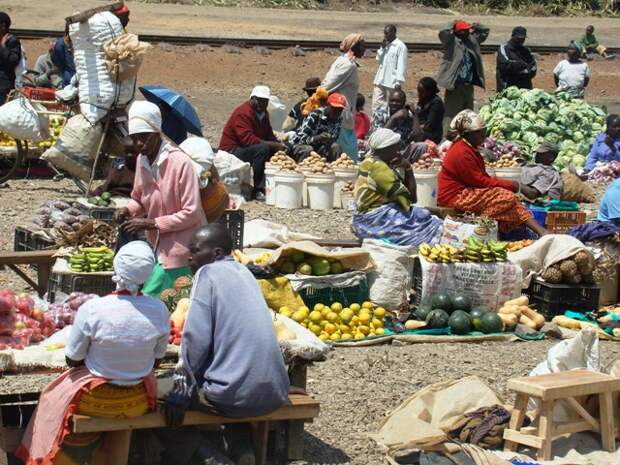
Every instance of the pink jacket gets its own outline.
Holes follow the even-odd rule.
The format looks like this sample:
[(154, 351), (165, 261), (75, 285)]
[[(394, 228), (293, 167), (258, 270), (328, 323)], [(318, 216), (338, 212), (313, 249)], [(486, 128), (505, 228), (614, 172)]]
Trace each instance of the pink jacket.
[(166, 270), (188, 266), (189, 243), (195, 230), (207, 222), (201, 202), (198, 180), (189, 157), (177, 148), (169, 146), (168, 157), (159, 168), (159, 179), (155, 180), (150, 170), (143, 165), (143, 154), (138, 156), (134, 185), (128, 209), (132, 218), (146, 213), (147, 217), (155, 220), (157, 230), (147, 230), (147, 238), (156, 249), (162, 265)]

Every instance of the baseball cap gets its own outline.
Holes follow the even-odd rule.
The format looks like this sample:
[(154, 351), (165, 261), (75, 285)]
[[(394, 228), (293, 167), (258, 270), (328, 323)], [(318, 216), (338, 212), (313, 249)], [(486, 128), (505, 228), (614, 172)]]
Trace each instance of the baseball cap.
[(262, 99), (270, 99), (271, 95), (270, 91), (270, 87), (260, 85), (253, 88), (250, 98), (254, 97)]
[(527, 36), (527, 29), (521, 26), (518, 26), (514, 28), (512, 32), (512, 37), (519, 38), (526, 38)]
[(453, 29), (454, 32), (460, 32), (458, 31), (469, 30), (473, 28), (472, 24), (463, 20), (459, 20), (455, 22)]
[(305, 91), (311, 90), (315, 90), (321, 85), (321, 81), (320, 78), (316, 77), (314, 78), (310, 78), (306, 80), (305, 87), (302, 89)]
[(346, 108), (347, 102), (346, 98), (344, 95), (337, 93), (332, 93), (328, 98), (327, 102), (329, 106), (336, 108), (342, 108), (342, 109)]
[(551, 152), (557, 155), (558, 151), (558, 148), (556, 144), (549, 142), (545, 141), (540, 144), (536, 151), (538, 153), (547, 153)]

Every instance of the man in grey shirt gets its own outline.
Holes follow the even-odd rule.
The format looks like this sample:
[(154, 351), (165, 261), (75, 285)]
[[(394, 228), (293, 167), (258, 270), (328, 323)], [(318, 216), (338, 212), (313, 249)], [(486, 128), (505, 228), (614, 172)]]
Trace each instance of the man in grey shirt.
[(229, 233), (221, 224), (210, 224), (198, 230), (189, 245), (190, 252), (189, 265), (195, 274), (187, 319), (184, 326), (179, 365), (175, 373), (174, 389), (167, 398), (165, 409), (167, 423), (174, 428), (182, 423), (185, 411), (190, 408), (232, 417), (249, 417), (266, 415), (288, 402), (289, 382), (287, 371), (275, 333), (270, 312), (254, 277), (246, 267), (231, 258), (232, 243)]

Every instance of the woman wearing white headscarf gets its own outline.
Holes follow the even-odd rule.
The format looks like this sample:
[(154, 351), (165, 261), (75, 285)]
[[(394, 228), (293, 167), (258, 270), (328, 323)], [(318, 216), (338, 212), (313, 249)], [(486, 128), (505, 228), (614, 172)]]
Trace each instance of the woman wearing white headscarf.
[(83, 459), (80, 463), (101, 463), (100, 437), (96, 435), (72, 435), (66, 427), (69, 416), (75, 413), (108, 418), (140, 416), (155, 408), (157, 390), (153, 371), (158, 359), (163, 358), (166, 352), (170, 329), (167, 309), (160, 300), (141, 295), (140, 288), (153, 270), (156, 260), (151, 248), (145, 241), (134, 241), (121, 248), (114, 259), (116, 291), (106, 297), (90, 300), (80, 307), (67, 340), (65, 349), (66, 361), (71, 368), (43, 390), (37, 409), (32, 416), (16, 454), (25, 463), (78, 463), (73, 459), (76, 455)]
[(144, 101), (136, 101), (131, 106), (128, 113), (128, 129), (135, 146), (140, 153), (137, 160), (136, 173), (130, 204), (118, 212), (116, 216), (130, 218), (122, 226), (125, 232), (132, 234), (145, 231), (147, 238), (156, 251), (157, 261), (154, 271), (144, 285), (143, 292), (148, 295), (157, 296), (165, 289), (172, 288), (176, 279), (182, 276), (191, 276), (191, 271), (188, 266), (189, 250), (189, 243), (195, 231), (206, 223), (205, 214), (202, 207), (198, 180), (192, 162), (188, 156), (179, 149), (162, 138), (161, 133), (162, 120), (160, 110), (155, 104)]
[(432, 243), (441, 227), (441, 221), (424, 209), (411, 206), (417, 201), (416, 185), (412, 165), (402, 158), (400, 151), (401, 140), (400, 135), (390, 129), (381, 128), (374, 131), (368, 142), (370, 153), (360, 166), (354, 191), (357, 207), (357, 211), (353, 218), (352, 229), (359, 238), (372, 238), (385, 239), (400, 245), (418, 245), (425, 242)]

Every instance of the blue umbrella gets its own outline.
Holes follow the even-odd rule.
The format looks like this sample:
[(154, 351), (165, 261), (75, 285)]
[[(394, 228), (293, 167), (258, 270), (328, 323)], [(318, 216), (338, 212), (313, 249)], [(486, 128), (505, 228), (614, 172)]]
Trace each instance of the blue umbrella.
[(149, 101), (156, 104), (165, 103), (172, 109), (172, 113), (180, 119), (188, 132), (202, 137), (201, 122), (195, 110), (188, 100), (174, 91), (164, 86), (148, 85), (139, 88), (144, 97)]

